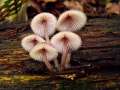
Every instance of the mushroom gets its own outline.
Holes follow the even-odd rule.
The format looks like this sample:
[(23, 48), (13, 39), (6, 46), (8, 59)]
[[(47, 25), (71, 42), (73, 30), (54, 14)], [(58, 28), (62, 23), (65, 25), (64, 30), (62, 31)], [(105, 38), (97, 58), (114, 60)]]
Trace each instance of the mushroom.
[(81, 11), (75, 10), (69, 10), (60, 15), (60, 17), (58, 19), (57, 26), (56, 26), (59, 31), (76, 31), (80, 29), (86, 24), (87, 18), (85, 14)]
[[(50, 36), (54, 33), (56, 29), (55, 30), (56, 27), (57, 19), (54, 15), (50, 13), (44, 13), (46, 12), (42, 13), (41, 13), (35, 16), (31, 22), (31, 27), (34, 33), (42, 37), (45, 37), (47, 43), (49, 44), (50, 40), (49, 41), (49, 36)], [(58, 61), (55, 60), (57, 59), (54, 60), (55, 66), (58, 70), (59, 64), (58, 66)]]
[(51, 13), (47, 13), (43, 12), (45, 13), (41, 13), (37, 15), (32, 19), (31, 23), (31, 27), (34, 33), (42, 37), (45, 37), (46, 40), (49, 44), (49, 36), (51, 36), (55, 31), (57, 21), (56, 17), (52, 14)]
[(38, 44), (31, 50), (30, 55), (33, 59), (40, 61), (45, 63), (45, 64), (49, 70), (49, 71), (53, 71), (53, 69), (52, 65), (48, 62), (55, 59), (56, 57), (57, 59), (58, 54), (57, 50), (48, 44), (44, 43), (40, 44)]
[(30, 52), (33, 47), (37, 44), (40, 43), (45, 42), (45, 40), (37, 35), (32, 34), (32, 35), (27, 36), (23, 38), (21, 42), (21, 46), (27, 51)]
[(69, 66), (65, 64), (71, 63), (70, 62), (70, 56), (71, 52), (76, 50), (81, 46), (82, 42), (81, 38), (76, 34), (72, 32), (63, 31), (65, 32), (61, 32), (53, 36), (51, 40), (51, 43), (58, 51), (59, 52), (62, 54), (61, 65), (61, 70), (62, 70), (66, 67), (64, 66)]

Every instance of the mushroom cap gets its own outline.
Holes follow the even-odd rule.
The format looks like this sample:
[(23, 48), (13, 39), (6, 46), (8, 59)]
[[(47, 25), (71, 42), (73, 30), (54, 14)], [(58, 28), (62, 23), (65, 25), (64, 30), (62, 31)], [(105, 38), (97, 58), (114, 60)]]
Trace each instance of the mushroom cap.
[(57, 50), (50, 45), (45, 43), (40, 43), (42, 44), (38, 44), (31, 50), (30, 55), (33, 59), (40, 61), (43, 61), (43, 56), (46, 55), (47, 56), (47, 60), (50, 61), (56, 58), (57, 58), (58, 54)]
[(31, 27), (34, 33), (42, 37), (45, 37), (45, 30), (47, 30), (48, 34), (48, 36), (51, 36), (55, 31), (57, 20), (57, 19), (53, 14), (49, 13), (41, 13), (37, 15), (32, 19), (31, 23)]
[(85, 14), (81, 11), (75, 10), (71, 10), (67, 11), (60, 15), (60, 16), (57, 23), (57, 30), (62, 31), (75, 31), (79, 30), (86, 24), (87, 18)]
[(30, 51), (36, 44), (45, 42), (45, 40), (37, 35), (32, 34), (32, 35), (27, 36), (23, 38), (21, 42), (21, 46), (27, 51), (30, 52)]
[(68, 46), (70, 50), (74, 51), (78, 49), (82, 44), (82, 41), (80, 37), (76, 34), (72, 32), (69, 32), (65, 31), (67, 32), (63, 31), (65, 32), (60, 32), (52, 37), (51, 42), (51, 43), (58, 51), (58, 52), (62, 53), (65, 48), (66, 43), (65, 45), (64, 40), (67, 39), (67, 46)]

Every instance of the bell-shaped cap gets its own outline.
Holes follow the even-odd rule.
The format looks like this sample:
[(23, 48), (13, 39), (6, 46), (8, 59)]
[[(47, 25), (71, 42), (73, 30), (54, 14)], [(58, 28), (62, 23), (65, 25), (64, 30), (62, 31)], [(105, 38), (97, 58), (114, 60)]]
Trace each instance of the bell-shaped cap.
[(27, 51), (30, 52), (30, 51), (36, 44), (45, 42), (45, 40), (37, 35), (32, 34), (32, 35), (27, 36), (23, 38), (21, 42), (21, 46)]
[(60, 16), (57, 23), (57, 30), (62, 31), (75, 31), (79, 30), (86, 24), (87, 18), (85, 14), (81, 11), (75, 10), (71, 10), (67, 11), (60, 15)]
[(43, 57), (46, 56), (48, 61), (50, 61), (56, 58), (57, 58), (58, 54), (57, 50), (50, 45), (45, 43), (41, 43), (43, 44), (38, 44), (31, 50), (30, 55), (33, 59), (40, 61), (43, 61)]
[(41, 13), (37, 15), (32, 19), (31, 23), (31, 27), (34, 33), (42, 37), (45, 37), (45, 33), (47, 32), (49, 37), (50, 36), (55, 32), (55, 31), (57, 20), (55, 16), (53, 14), (49, 13)]
[(72, 32), (69, 32), (65, 31), (67, 32), (63, 31), (65, 32), (60, 32), (52, 37), (51, 42), (52, 45), (61, 53), (62, 53), (66, 46), (71, 50), (73, 51), (79, 49), (79, 48), (82, 44), (82, 41), (80, 37), (76, 34)]

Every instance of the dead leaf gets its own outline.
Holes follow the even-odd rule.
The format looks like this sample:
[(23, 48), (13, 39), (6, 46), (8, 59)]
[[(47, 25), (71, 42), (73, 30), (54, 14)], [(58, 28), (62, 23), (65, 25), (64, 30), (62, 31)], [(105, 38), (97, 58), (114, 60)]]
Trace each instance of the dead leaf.
[(120, 4), (114, 3), (109, 3), (105, 6), (107, 7), (105, 8), (108, 15), (114, 14), (119, 15), (120, 15)]
[(86, 4), (90, 3), (95, 4), (96, 2), (96, 0), (82, 0), (80, 1), (82, 4)]
[(70, 9), (74, 9), (82, 11), (84, 11), (83, 7), (81, 3), (77, 1), (64, 1), (64, 5), (68, 8)]
[(46, 3), (51, 2), (56, 2), (58, 0), (40, 0), (43, 1)]

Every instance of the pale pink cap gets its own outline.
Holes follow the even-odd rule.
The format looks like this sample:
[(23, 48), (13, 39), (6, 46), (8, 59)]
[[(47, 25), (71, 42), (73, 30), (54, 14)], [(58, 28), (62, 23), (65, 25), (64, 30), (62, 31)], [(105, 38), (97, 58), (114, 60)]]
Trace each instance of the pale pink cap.
[(44, 53), (42, 53), (43, 48), (45, 51), (45, 56), (46, 54), (47, 60), (49, 60), (50, 61), (55, 59), (56, 57), (57, 59), (58, 54), (57, 50), (48, 44), (44, 43), (40, 44), (38, 44), (31, 50), (30, 55), (33, 59), (40, 61), (44, 60), (43, 59), (43, 55)]
[(63, 31), (65, 32), (60, 32), (52, 37), (51, 42), (51, 43), (60, 53), (63, 52), (63, 51), (65, 47), (65, 45), (63, 41), (62, 40), (63, 38), (67, 38), (68, 39), (68, 43), (70, 50), (74, 51), (75, 50), (80, 49), (78, 48), (82, 45), (82, 41), (80, 37), (76, 34), (72, 32), (67, 32)]
[(32, 34), (32, 35), (27, 36), (23, 38), (21, 42), (21, 46), (27, 51), (30, 52), (30, 51), (36, 44), (45, 42), (45, 40), (37, 35)]
[(57, 25), (57, 30), (62, 31), (75, 31), (79, 30), (84, 26), (85, 26), (87, 19), (86, 15), (81, 11), (75, 10), (70, 10), (68, 11), (67, 11), (61, 14), (58, 20)]
[(41, 13), (37, 15), (32, 19), (31, 24), (32, 31), (36, 34), (42, 37), (45, 37), (45, 30), (47, 30), (48, 34), (49, 37), (50, 35), (51, 37), (52, 33), (53, 35), (56, 29), (57, 18), (52, 14), (50, 13)]

